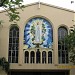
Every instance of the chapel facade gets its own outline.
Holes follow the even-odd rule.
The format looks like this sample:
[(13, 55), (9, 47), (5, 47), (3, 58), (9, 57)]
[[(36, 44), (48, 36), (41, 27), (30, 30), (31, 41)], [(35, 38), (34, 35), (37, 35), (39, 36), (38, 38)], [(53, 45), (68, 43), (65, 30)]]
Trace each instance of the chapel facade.
[(0, 16), (3, 21), (4, 19), (4, 22), (2, 26), (0, 26), (0, 57), (5, 57), (10, 64), (10, 69), (8, 75), (43, 75), (74, 75), (75, 73), (75, 69), (74, 65), (70, 62), (69, 61), (69, 53), (65, 43), (65, 40), (63, 40), (63, 44), (61, 44), (60, 40), (64, 39), (66, 35), (70, 34), (69, 33), (70, 27), (74, 25), (74, 17), (75, 13), (74, 11), (63, 8), (57, 7), (58, 6), (49, 5), (44, 3), (40, 3), (40, 4), (37, 2), (25, 6), (25, 8), (23, 10), (17, 9), (20, 13), (20, 21), (17, 22), (17, 24), (9, 22), (9, 18), (10, 17), (6, 16), (6, 12), (0, 12)]

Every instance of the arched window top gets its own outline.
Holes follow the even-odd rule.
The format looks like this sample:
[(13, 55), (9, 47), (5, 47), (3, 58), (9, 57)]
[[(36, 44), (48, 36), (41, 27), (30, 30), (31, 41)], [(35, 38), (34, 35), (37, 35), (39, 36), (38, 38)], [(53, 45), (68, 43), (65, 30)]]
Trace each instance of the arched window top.
[(34, 57), (35, 55), (34, 51), (31, 51), (31, 57)]
[(67, 28), (65, 26), (61, 26), (57, 29), (60, 30), (58, 29), (63, 29), (67, 31)]
[(46, 55), (46, 51), (43, 51), (42, 54), (44, 58)]
[(47, 52), (50, 54), (53, 52), (51, 51)]
[(19, 28), (15, 25), (13, 26), (11, 26), (10, 29), (9, 36), (12, 37), (19, 37)]
[(24, 44), (28, 46), (28, 48), (35, 48), (36, 47), (35, 43), (39, 43), (41, 48), (42, 47), (48, 48), (52, 46), (53, 38), (53, 30), (52, 26), (50, 22), (44, 18), (39, 17), (35, 17), (35, 18), (30, 19), (25, 26), (24, 33), (24, 42), (25, 40)]
[(10, 31), (15, 30), (19, 30), (19, 28), (15, 25), (10, 27)]
[(58, 38), (59, 40), (64, 38), (68, 33), (68, 31), (66, 27), (62, 26), (58, 28)]
[(27, 51), (25, 51), (25, 56), (28, 57), (29, 56), (29, 52)]
[(50, 57), (52, 57), (52, 52), (50, 50), (48, 53), (49, 58)]
[(34, 53), (34, 51), (31, 51), (31, 53)]

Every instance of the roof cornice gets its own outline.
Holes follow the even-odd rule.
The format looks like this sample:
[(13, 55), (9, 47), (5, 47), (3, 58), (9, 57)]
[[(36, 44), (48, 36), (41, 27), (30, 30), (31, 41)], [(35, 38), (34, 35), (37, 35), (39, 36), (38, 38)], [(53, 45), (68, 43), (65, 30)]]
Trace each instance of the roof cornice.
[[(45, 2), (40, 2), (40, 4), (45, 5), (51, 7), (62, 10), (75, 13), (75, 11), (73, 10), (61, 7), (50, 4), (44, 3)], [(24, 6), (26, 7), (34, 5), (39, 4), (39, 2), (34, 2), (36, 3), (31, 3)]]
[[(40, 2), (40, 4), (51, 7), (62, 10), (70, 12), (75, 13), (75, 11), (73, 10), (61, 7), (50, 4), (44, 3), (45, 2)], [(28, 7), (34, 5), (39, 4), (39, 2), (35, 2), (35, 3), (26, 4), (25, 7)], [(3, 10), (1, 11), (0, 12), (1, 13), (5, 12), (7, 11)], [(18, 9), (20, 8), (15, 8)]]

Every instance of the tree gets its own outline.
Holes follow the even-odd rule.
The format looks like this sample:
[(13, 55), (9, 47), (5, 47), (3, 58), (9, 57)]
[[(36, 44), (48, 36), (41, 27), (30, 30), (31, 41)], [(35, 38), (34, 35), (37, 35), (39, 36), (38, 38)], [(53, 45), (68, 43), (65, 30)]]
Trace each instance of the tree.
[(75, 63), (75, 24), (72, 28), (71, 26), (70, 32), (68, 36), (66, 36), (65, 41), (66, 41), (66, 45), (69, 51), (70, 57), (69, 55), (70, 59), (70, 63), (71, 61), (74, 65)]
[[(7, 16), (9, 16), (9, 20), (10, 22), (13, 21), (19, 21), (20, 19), (19, 12), (17, 11), (17, 7), (21, 9), (22, 11), (22, 8), (26, 7), (22, 4), (23, 2), (23, 0), (0, 0), (0, 7), (5, 8), (3, 9), (7, 12)], [(1, 24), (1, 20), (0, 22)]]

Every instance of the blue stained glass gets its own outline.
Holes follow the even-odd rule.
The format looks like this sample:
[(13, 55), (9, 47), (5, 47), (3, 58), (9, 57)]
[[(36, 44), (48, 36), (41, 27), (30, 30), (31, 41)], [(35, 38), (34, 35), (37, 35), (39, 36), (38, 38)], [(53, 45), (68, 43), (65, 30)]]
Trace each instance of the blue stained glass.
[[(41, 37), (42, 43), (40, 46), (41, 47), (49, 48), (52, 44), (53, 40), (53, 33), (52, 24), (51, 26), (50, 22), (43, 18), (37, 17), (30, 19), (26, 25), (25, 24), (24, 33), (24, 41), (25, 39), (24, 44), (29, 46), (27, 47), (30, 48), (34, 48), (35, 46), (33, 43), (33, 42), (35, 38), (34, 33), (35, 35), (35, 27), (38, 22), (42, 24), (42, 29), (41, 27), (42, 32), (41, 35), (42, 39)], [(37, 34), (37, 36), (38, 36), (38, 35)]]

